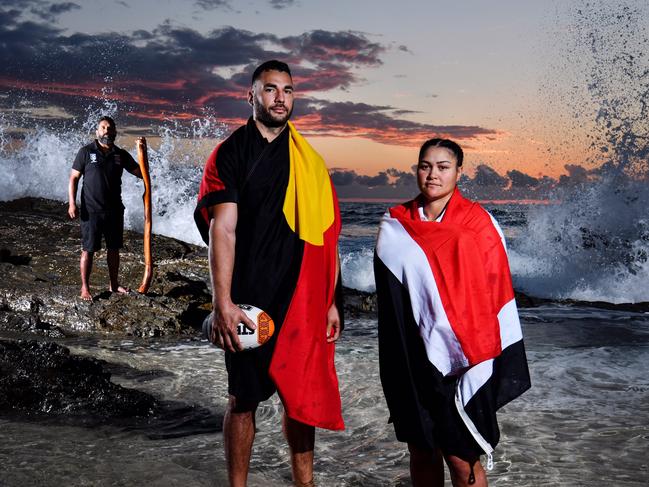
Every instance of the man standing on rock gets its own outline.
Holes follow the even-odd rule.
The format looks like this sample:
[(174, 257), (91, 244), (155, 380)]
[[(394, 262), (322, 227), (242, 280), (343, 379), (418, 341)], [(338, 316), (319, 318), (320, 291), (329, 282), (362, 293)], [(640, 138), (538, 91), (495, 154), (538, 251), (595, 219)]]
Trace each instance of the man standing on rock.
[(77, 189), (80, 178), (83, 174), (83, 184), (80, 201), (82, 205), (80, 209), (82, 248), (80, 263), (81, 283), (81, 299), (92, 301), (89, 285), (93, 262), (94, 252), (100, 250), (102, 235), (105, 239), (107, 251), (107, 262), (110, 280), (109, 288), (111, 292), (128, 293), (128, 289), (119, 285), (118, 277), (120, 256), (118, 251), (123, 245), (123, 220), (124, 208), (121, 198), (121, 179), (124, 168), (137, 177), (142, 178), (139, 166), (127, 151), (118, 147), (114, 143), (117, 134), (115, 122), (111, 117), (103, 116), (98, 121), (95, 141), (81, 148), (74, 161), (70, 175), (68, 188), (69, 204), (68, 215), (73, 219), (79, 216), (79, 211), (76, 204)]
[[(206, 164), (195, 215), (197, 227), (208, 246), (213, 296), (213, 313), (206, 319), (211, 341), (224, 349), (228, 378), (229, 402), (224, 420), (224, 443), (230, 486), (242, 486), (246, 484), (255, 428), (255, 413), (259, 402), (269, 399), (277, 390), (284, 406), (283, 429), (289, 446), (295, 486), (313, 486), (313, 456), (315, 427), (337, 430), (344, 427), (334, 359), (335, 344), (342, 327), (341, 313), (335, 299), (339, 276), (337, 241), (340, 230), (338, 203), (324, 161), (289, 122), (293, 108), (294, 88), (289, 67), (281, 61), (266, 61), (255, 70), (248, 95), (253, 117), (214, 149)], [(267, 343), (255, 349), (242, 351), (236, 327), (241, 321), (250, 328), (256, 327), (235, 304), (254, 305), (267, 312), (275, 323), (275, 334)]]

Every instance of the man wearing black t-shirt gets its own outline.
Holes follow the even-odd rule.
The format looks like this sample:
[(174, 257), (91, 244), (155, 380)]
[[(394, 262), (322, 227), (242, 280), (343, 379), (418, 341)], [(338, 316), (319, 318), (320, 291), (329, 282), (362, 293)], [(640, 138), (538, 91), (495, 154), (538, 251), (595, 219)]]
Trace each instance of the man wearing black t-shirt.
[[(118, 277), (119, 265), (119, 250), (123, 244), (123, 218), (124, 208), (121, 198), (121, 178), (124, 169), (138, 177), (142, 177), (139, 166), (128, 152), (114, 145), (117, 133), (114, 119), (104, 115), (98, 122), (96, 133), (96, 140), (80, 149), (73, 164), (69, 181), (69, 204), (68, 215), (73, 219), (80, 215), (81, 222), (82, 250), (80, 262), (81, 282), (81, 299), (92, 301), (89, 285), (94, 253), (100, 249), (102, 236), (106, 240), (107, 259), (110, 281), (109, 290), (112, 292), (127, 293), (128, 289), (119, 285)], [(80, 201), (81, 205), (79, 212), (76, 204), (77, 186), (82, 175), (83, 183)]]

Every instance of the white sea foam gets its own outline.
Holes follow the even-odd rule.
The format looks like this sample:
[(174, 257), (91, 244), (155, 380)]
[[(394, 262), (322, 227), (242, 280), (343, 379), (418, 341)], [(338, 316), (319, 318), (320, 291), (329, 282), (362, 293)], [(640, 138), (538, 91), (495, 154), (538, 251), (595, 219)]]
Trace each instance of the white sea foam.
[(344, 286), (355, 289), (372, 292), (375, 291), (375, 286), (373, 268), (373, 249), (367, 248), (349, 251), (341, 254), (341, 273)]
[[(106, 101), (99, 107), (88, 109), (86, 118), (80, 127), (56, 130), (39, 126), (17, 147), (9, 148), (10, 140), (6, 133), (6, 120), (0, 120), (0, 167), (4, 177), (0, 179), (0, 201), (8, 201), (23, 197), (38, 197), (67, 201), (67, 186), (72, 162), (79, 148), (89, 142), (98, 118), (102, 115), (116, 116), (118, 109), (114, 102)], [(192, 219), (202, 171), (201, 161), (191, 160), (204, 138), (215, 139), (223, 135), (222, 125), (207, 117), (193, 121), (187, 129), (171, 124), (159, 128), (160, 144), (156, 150), (149, 145), (148, 155), (152, 183), (153, 229), (154, 233), (168, 236), (192, 243), (202, 242)], [(143, 226), (142, 200), (143, 184), (126, 173), (123, 177), (123, 188), (122, 195), (125, 206), (125, 227), (140, 231)], [(135, 156), (137, 152), (135, 147), (121, 146)], [(182, 140), (182, 153), (176, 145)]]
[(646, 285), (649, 280), (649, 222), (646, 211), (649, 200), (649, 193), (645, 183), (611, 176), (568, 194), (561, 205), (535, 208), (530, 211), (528, 226), (515, 248), (510, 250), (510, 261), (516, 287), (538, 296), (595, 301), (622, 302), (636, 302), (649, 301), (649, 291)]
[(565, 188), (556, 196), (562, 204), (532, 209), (528, 217), (528, 224), (512, 255), (512, 268), (517, 285), (532, 294), (552, 297), (619, 302), (649, 302), (649, 213), (649, 124), (649, 55), (645, 47), (649, 34), (646, 6), (631, 2), (588, 2), (571, 14), (572, 28), (566, 31), (562, 40), (566, 56), (556, 56), (558, 64), (556, 70), (569, 80), (566, 86), (587, 86), (587, 91), (581, 96), (576, 93), (557, 93), (556, 101), (574, 113), (577, 132), (585, 117), (594, 117), (594, 129), (589, 135), (592, 142), (592, 161), (601, 166), (590, 172), (590, 181), (570, 188)]

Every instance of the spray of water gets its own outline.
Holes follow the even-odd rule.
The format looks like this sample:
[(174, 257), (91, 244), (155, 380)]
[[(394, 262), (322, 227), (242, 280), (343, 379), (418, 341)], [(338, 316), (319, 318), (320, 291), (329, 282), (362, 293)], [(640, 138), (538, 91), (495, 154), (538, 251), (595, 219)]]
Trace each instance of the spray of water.
[(647, 27), (649, 8), (628, 2), (585, 2), (576, 5), (572, 3), (565, 15), (570, 21), (566, 34), (564, 64), (556, 67), (570, 79), (564, 81), (565, 86), (573, 86), (580, 81), (587, 83), (586, 97), (575, 97), (573, 92), (566, 93), (560, 101), (576, 114), (595, 114), (594, 131), (590, 134), (591, 152), (599, 157), (599, 168), (590, 171), (590, 180), (556, 194), (561, 205), (538, 208), (531, 212), (528, 219), (527, 238), (521, 239), (511, 253), (512, 266), (517, 286), (533, 294), (551, 297), (618, 302), (649, 301), (649, 218), (647, 212), (649, 205), (649, 126), (646, 121), (649, 115), (649, 33)]
[[(107, 97), (86, 108), (84, 119), (56, 129), (39, 124), (18, 147), (10, 148), (11, 137), (7, 133), (6, 127), (20, 125), (20, 120), (0, 120), (0, 168), (5, 176), (0, 181), (0, 200), (6, 201), (28, 196), (67, 201), (67, 186), (72, 162), (79, 148), (89, 142), (89, 134), (93, 134), (98, 120), (104, 114), (118, 119), (119, 110), (118, 105)], [(154, 132), (161, 142), (156, 149), (149, 144), (149, 162), (153, 189), (154, 233), (170, 236), (192, 243), (201, 243), (200, 236), (196, 230), (192, 218), (198, 187), (202, 173), (202, 154), (206, 151), (201, 147), (206, 139), (212, 140), (222, 138), (225, 128), (210, 115), (185, 125), (172, 122), (165, 123)], [(122, 197), (126, 207), (125, 224), (127, 228), (141, 230), (143, 225), (142, 198), (143, 187), (140, 181), (125, 173), (123, 177)], [(134, 146), (125, 148), (135, 155), (137, 150)]]
[(366, 248), (356, 250), (344, 251), (341, 252), (341, 273), (344, 286), (355, 289), (372, 292), (376, 290), (373, 269), (373, 249)]

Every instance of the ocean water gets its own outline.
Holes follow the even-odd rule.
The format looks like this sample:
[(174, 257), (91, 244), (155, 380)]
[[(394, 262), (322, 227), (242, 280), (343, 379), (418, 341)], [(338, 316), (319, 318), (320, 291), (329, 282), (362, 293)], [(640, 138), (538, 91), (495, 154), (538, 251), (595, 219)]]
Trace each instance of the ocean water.
[[(491, 486), (644, 486), (649, 484), (649, 380), (645, 372), (649, 357), (649, 313), (616, 310), (614, 304), (649, 302), (648, 272), (649, 238), (646, 213), (649, 185), (615, 175), (565, 195), (557, 204), (485, 204), (505, 231), (515, 286), (529, 295), (551, 299), (545, 306), (520, 310), (534, 387), (499, 413), (502, 436), (489, 477)], [(226, 486), (220, 423), (228, 394), (222, 352), (201, 341), (132, 341), (86, 338), (60, 341), (75, 353), (99, 357), (115, 365), (114, 382), (149, 392), (161, 399), (199, 406), (213, 413), (201, 422), (183, 409), (160, 425), (115, 424), (15, 416), (0, 418), (0, 486), (116, 486), (147, 485)], [(375, 319), (350, 319), (336, 351), (346, 427), (344, 432), (318, 431), (316, 453), (316, 480), (320, 486), (409, 486), (407, 450), (394, 437), (380, 387)], [(0, 170), (9, 177), (0, 180), (0, 200), (35, 196), (64, 200), (70, 162), (79, 146), (87, 139), (87, 130), (52, 131), (42, 128), (17, 150), (0, 149)], [(161, 133), (160, 145), (149, 148), (154, 194), (154, 232), (200, 244), (192, 216), (202, 167), (173, 157), (179, 135), (168, 129)], [(340, 202), (343, 227), (340, 243), (343, 283), (350, 288), (373, 292), (372, 256), (380, 217), (393, 203)], [(250, 480), (250, 486), (291, 485), (287, 448), (280, 431), (281, 404), (276, 397), (260, 406)], [(141, 229), (141, 186), (126, 174), (123, 185), (127, 227)], [(604, 301), (610, 309), (595, 308), (586, 301)], [(613, 185), (621, 185), (632, 198), (622, 198)], [(569, 306), (563, 299), (578, 300)]]
[[(501, 444), (496, 448), (494, 469), (487, 474), (491, 486), (646, 486), (649, 482), (649, 379), (645, 373), (649, 355), (649, 314), (551, 304), (521, 311), (533, 388), (500, 411)], [(123, 423), (98, 425), (91, 422), (22, 417), (0, 418), (0, 485), (7, 487), (38, 486), (126, 486), (139, 485), (203, 487), (226, 485), (220, 420), (226, 404), (227, 389), (222, 351), (197, 340), (141, 342), (128, 340), (87, 338), (62, 341), (73, 353), (98, 357), (114, 365), (113, 382), (142, 390), (164, 400), (199, 406), (213, 413), (200, 421), (184, 410), (160, 424), (147, 425)], [(396, 441), (381, 390), (379, 377), (376, 322), (371, 319), (352, 319), (337, 346), (336, 364), (339, 376), (346, 429), (340, 432), (318, 431), (316, 437), (316, 481), (319, 486), (409, 486), (408, 457), (405, 446)], [(259, 407), (249, 486), (290, 486), (290, 470), (287, 449), (280, 430), (282, 407), (276, 396)]]
[[(504, 229), (515, 288), (531, 296), (546, 298), (543, 306), (520, 310), (533, 387), (499, 413), (502, 436), (488, 481), (495, 486), (649, 486), (649, 326), (649, 147), (649, 74), (647, 26), (638, 24), (640, 2), (571, 1), (557, 6), (557, 64), (549, 82), (574, 75), (560, 86), (584, 86), (588, 100), (570, 91), (552, 94), (552, 102), (569, 107), (577, 125), (588, 117), (596, 160), (587, 180), (556, 193), (548, 205), (485, 204)], [(141, 341), (84, 337), (59, 341), (74, 353), (98, 357), (112, 364), (114, 382), (154, 394), (158, 398), (207, 409), (212, 415), (198, 418), (181, 408), (162, 423), (148, 425), (14, 416), (0, 418), (0, 486), (225, 486), (225, 470), (220, 423), (227, 396), (222, 352), (198, 340)], [(318, 431), (316, 450), (316, 480), (320, 486), (409, 486), (407, 451), (393, 436), (379, 381), (376, 321), (368, 317), (350, 319), (337, 347), (336, 363), (340, 379), (346, 430), (341, 432)], [(119, 116), (120, 107), (108, 98), (88, 107), (86, 119), (70, 121), (65, 127), (36, 126), (22, 143), (13, 143), (6, 127), (20, 125), (20, 120), (0, 118), (0, 201), (32, 196), (65, 201), (69, 169), (77, 149), (87, 141), (99, 112)], [(193, 120), (189, 129), (172, 126), (153, 128), (159, 142), (151, 145), (149, 154), (154, 192), (154, 232), (200, 244), (192, 216), (203, 161), (193, 160), (203, 140), (223, 137), (222, 127), (215, 120)], [(341, 202), (343, 229), (340, 243), (343, 283), (350, 288), (373, 291), (372, 256), (379, 219), (391, 203)], [(290, 472), (286, 446), (280, 431), (281, 404), (276, 397), (260, 406), (250, 475), (250, 486), (289, 485)], [(126, 174), (123, 187), (127, 227), (141, 229), (141, 186)], [(646, 303), (635, 308), (615, 306), (620, 303)], [(135, 155), (135, 145), (124, 145)]]
[[(489, 477), (491, 486), (644, 486), (649, 484), (649, 379), (645, 371), (649, 358), (649, 313), (615, 308), (615, 303), (649, 302), (649, 237), (646, 212), (649, 185), (616, 172), (566, 194), (550, 205), (484, 204), (504, 228), (515, 286), (529, 295), (550, 299), (541, 307), (520, 310), (534, 386), (499, 413), (502, 436)], [(152, 393), (160, 399), (198, 406), (212, 412), (208, 418), (195, 418), (183, 408), (160, 424), (117, 424), (15, 416), (0, 418), (0, 486), (116, 486), (147, 485), (226, 486), (220, 423), (228, 394), (222, 353), (202, 341), (127, 341), (116, 339), (81, 338), (60, 341), (75, 353), (96, 356), (114, 364), (113, 381)], [(318, 431), (316, 453), (316, 480), (320, 486), (409, 486), (407, 451), (394, 437), (379, 380), (376, 322), (373, 318), (351, 319), (336, 351), (346, 427), (344, 432)], [(70, 163), (78, 147), (87, 140), (88, 126), (59, 132), (41, 127), (20, 147), (11, 151), (0, 129), (0, 168), (7, 177), (0, 180), (0, 200), (34, 196), (64, 200)], [(192, 216), (202, 167), (186, 159), (176, 159), (179, 135), (168, 128), (160, 132), (160, 144), (149, 149), (154, 193), (154, 232), (200, 244)], [(343, 228), (340, 243), (343, 283), (349, 288), (373, 291), (372, 256), (380, 217), (393, 203), (342, 202)], [(287, 448), (280, 431), (281, 404), (276, 397), (260, 406), (250, 480), (250, 486), (291, 485)], [(125, 174), (124, 187), (127, 227), (141, 229), (141, 185)], [(604, 301), (604, 308), (591, 306), (587, 301)]]
[[(641, 210), (633, 201), (610, 216), (593, 245), (592, 213), (579, 214), (582, 195), (577, 193), (559, 203), (550, 205), (484, 204), (500, 223), (506, 236), (515, 286), (528, 294), (551, 299), (540, 307), (520, 310), (532, 378), (532, 389), (498, 413), (502, 435), (495, 457), (495, 467), (488, 475), (490, 486), (644, 486), (649, 484), (649, 381), (645, 368), (649, 360), (649, 312), (622, 310), (613, 303), (649, 301), (645, 277), (648, 239), (643, 231)], [(148, 392), (161, 399), (210, 411), (210, 416), (198, 418), (181, 407), (162, 422), (146, 425), (126, 422), (99, 424), (94, 420), (11, 416), (0, 418), (0, 486), (127, 486), (148, 484), (158, 486), (226, 486), (221, 420), (228, 396), (222, 352), (198, 340), (138, 341), (87, 337), (58, 340), (77, 354), (95, 356), (112, 364), (114, 382)], [(320, 486), (409, 486), (407, 450), (393, 435), (379, 379), (376, 320), (368, 317), (350, 319), (337, 347), (336, 364), (340, 380), (346, 429), (342, 432), (318, 431), (316, 448), (316, 480)], [(13, 179), (0, 183), (2, 200), (35, 195), (63, 200), (69, 161), (84, 138), (42, 131), (18, 152), (1, 152), (0, 165)], [(166, 154), (173, 153), (174, 135), (168, 133), (161, 144), (168, 152), (152, 147), (150, 157), (157, 198), (154, 231), (198, 244), (191, 216), (201, 167), (174, 163)], [(343, 227), (340, 243), (343, 282), (347, 287), (373, 291), (372, 254), (380, 217), (393, 203), (344, 202), (340, 203)], [(280, 430), (281, 404), (276, 396), (260, 406), (249, 486), (290, 485), (288, 451)], [(128, 209), (127, 225), (138, 229), (141, 188), (125, 175), (124, 198)], [(602, 182), (592, 185), (588, 194), (595, 212), (610, 202)], [(624, 245), (595, 245), (620, 234), (627, 231)], [(40, 176), (23, 179), (16, 167), (30, 165)], [(603, 309), (580, 299), (605, 301)], [(647, 187), (637, 187), (642, 201)], [(563, 298), (578, 300), (568, 305)]]

